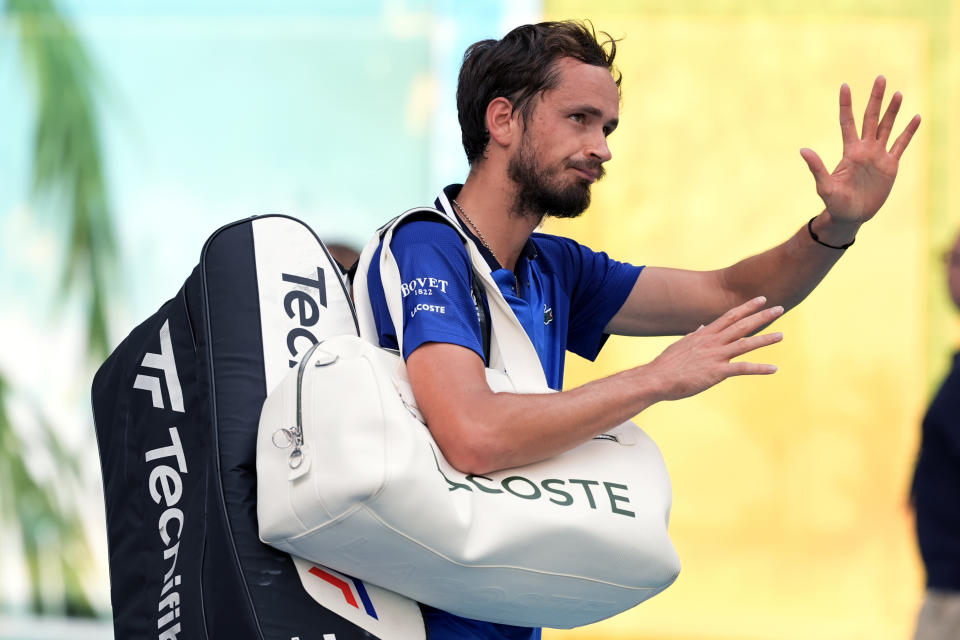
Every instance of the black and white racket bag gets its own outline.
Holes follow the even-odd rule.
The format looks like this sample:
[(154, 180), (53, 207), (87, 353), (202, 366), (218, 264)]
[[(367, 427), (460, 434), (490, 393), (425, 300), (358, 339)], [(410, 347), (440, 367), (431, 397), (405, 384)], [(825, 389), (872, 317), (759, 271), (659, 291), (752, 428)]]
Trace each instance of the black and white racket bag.
[(297, 559), (260, 543), (256, 518), (255, 452), (259, 417), (265, 396), (313, 344), (334, 334), (357, 333), (357, 323), (341, 271), (311, 229), (294, 218), (272, 215), (239, 221), (221, 228), (205, 243), (199, 263), (176, 296), (130, 333), (97, 372), (93, 382), (92, 399), (105, 492), (113, 614), (116, 639), (347, 640), (366, 638), (413, 640), (426, 637), (419, 609), (415, 602), (329, 569)]

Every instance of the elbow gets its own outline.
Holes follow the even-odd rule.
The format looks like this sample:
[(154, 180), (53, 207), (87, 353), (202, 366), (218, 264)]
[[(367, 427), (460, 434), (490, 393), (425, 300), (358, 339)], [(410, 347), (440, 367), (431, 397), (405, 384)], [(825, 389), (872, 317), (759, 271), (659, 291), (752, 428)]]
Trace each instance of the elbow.
[(488, 429), (474, 421), (467, 425), (459, 425), (455, 428), (448, 430), (440, 437), (434, 432), (434, 438), (447, 462), (458, 472), (466, 474), (483, 475), (506, 467), (502, 444), (498, 443), (497, 438), (488, 433)]
[(444, 456), (449, 464), (458, 472), (469, 475), (484, 475), (493, 471), (496, 467), (490, 463), (489, 458), (475, 451), (459, 451), (448, 454), (444, 452)]

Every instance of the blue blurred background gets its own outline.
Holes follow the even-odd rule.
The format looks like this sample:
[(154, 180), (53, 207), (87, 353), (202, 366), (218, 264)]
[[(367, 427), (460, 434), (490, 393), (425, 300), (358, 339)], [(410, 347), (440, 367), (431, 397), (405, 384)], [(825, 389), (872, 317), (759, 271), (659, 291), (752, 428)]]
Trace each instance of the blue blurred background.
[(45, 637), (36, 623), (23, 620), (25, 614), (103, 616), (109, 615), (105, 538), (98, 462), (87, 395), (92, 371), (124, 334), (176, 292), (198, 257), (204, 241), (219, 225), (257, 213), (281, 212), (305, 219), (324, 239), (358, 245), (400, 206), (432, 200), (434, 189), (465, 175), (453, 97), (461, 52), (474, 41), (539, 17), (538, 3), (397, 1), (153, 2), (9, 0), (0, 3), (0, 269), (0, 446), (0, 637)]

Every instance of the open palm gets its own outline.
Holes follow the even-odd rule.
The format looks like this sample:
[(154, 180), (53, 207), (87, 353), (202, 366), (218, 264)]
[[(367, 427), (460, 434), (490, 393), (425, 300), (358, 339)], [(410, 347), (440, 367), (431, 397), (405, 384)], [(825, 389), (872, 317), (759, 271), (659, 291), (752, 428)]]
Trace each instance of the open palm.
[(851, 91), (847, 84), (842, 85), (840, 91), (840, 123), (843, 142), (843, 157), (832, 173), (828, 172), (819, 156), (811, 149), (802, 149), (801, 153), (816, 181), (817, 191), (833, 219), (839, 222), (861, 224), (872, 218), (887, 199), (897, 174), (900, 158), (920, 124), (920, 115), (914, 116), (888, 150), (887, 146), (902, 100), (900, 92), (894, 93), (881, 121), (880, 114), (886, 83), (884, 76), (879, 76), (875, 81), (865, 112), (861, 134), (858, 136), (852, 110)]

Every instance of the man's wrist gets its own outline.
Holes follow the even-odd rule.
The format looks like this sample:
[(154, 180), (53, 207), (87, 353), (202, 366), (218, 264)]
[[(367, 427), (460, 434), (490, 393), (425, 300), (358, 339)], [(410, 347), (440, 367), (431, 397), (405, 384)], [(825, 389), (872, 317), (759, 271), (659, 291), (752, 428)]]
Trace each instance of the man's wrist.
[(808, 228), (811, 239), (821, 245), (836, 249), (844, 249), (853, 244), (860, 227), (862, 223), (839, 220), (833, 217), (828, 210), (825, 210), (808, 222)]
[(630, 378), (630, 387), (632, 391), (632, 401), (643, 410), (659, 402), (672, 399), (670, 391), (670, 385), (654, 361), (638, 366), (623, 372)]

